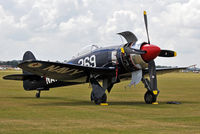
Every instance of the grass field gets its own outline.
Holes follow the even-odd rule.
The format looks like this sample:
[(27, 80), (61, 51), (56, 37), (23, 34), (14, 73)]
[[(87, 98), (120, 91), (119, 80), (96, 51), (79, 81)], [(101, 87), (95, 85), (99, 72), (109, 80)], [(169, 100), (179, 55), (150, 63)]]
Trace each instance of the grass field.
[[(141, 83), (134, 88), (124, 88), (128, 83), (128, 81), (115, 85), (110, 95), (108, 93), (108, 100), (109, 106), (99, 106), (90, 102), (90, 94), (91, 90), (87, 84), (52, 89), (48, 92), (42, 92), (39, 99), (35, 98), (35, 91), (24, 91), (22, 87), (22, 82), (16, 81), (6, 81), (1, 79), (3, 75), (20, 73), (20, 71), (0, 71), (0, 134), (51, 134), (72, 133), (101, 134), (140, 133), (144, 134), (148, 133), (175, 134), (200, 134), (200, 74), (188, 73), (172, 73), (158, 76), (158, 87), (161, 91), (158, 99), (159, 105), (149, 105), (144, 103), (143, 97), (146, 90), (142, 83)], [(173, 104), (166, 104), (167, 101), (178, 101), (183, 103), (179, 105)]]

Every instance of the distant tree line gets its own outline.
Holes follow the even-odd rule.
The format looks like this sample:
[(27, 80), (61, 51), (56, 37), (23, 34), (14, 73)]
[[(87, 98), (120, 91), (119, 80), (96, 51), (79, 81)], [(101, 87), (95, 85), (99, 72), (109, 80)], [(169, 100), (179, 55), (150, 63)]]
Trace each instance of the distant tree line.
[[(175, 68), (171, 66), (167, 66), (157, 65), (156, 68)], [(176, 67), (177, 67), (177, 66), (176, 65)]]
[(11, 61), (0, 61), (0, 66), (3, 65), (9, 66), (10, 67), (14, 67), (12, 68), (17, 67), (18, 64), (22, 62), (21, 60), (13, 60)]

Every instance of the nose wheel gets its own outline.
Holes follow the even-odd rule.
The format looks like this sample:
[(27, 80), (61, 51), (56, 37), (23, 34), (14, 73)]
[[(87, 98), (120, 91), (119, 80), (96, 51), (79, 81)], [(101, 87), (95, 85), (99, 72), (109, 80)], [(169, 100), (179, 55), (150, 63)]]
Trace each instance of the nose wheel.
[(145, 87), (147, 90), (144, 96), (144, 101), (145, 99), (146, 104), (151, 104), (157, 101), (157, 97), (159, 93), (159, 90), (158, 89), (154, 90), (152, 90), (152, 88), (150, 86), (150, 81), (146, 78), (142, 78), (142, 82), (144, 83)]
[(155, 102), (156, 102), (157, 98), (157, 96), (155, 96), (152, 92), (148, 91), (147, 91), (144, 96), (144, 99), (147, 104), (151, 104)]

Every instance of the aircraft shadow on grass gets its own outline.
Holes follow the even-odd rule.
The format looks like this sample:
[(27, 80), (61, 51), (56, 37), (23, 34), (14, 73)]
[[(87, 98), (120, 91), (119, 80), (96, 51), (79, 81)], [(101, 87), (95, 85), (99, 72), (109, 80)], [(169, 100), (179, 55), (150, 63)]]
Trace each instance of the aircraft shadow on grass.
[[(68, 100), (68, 98), (60, 97), (47, 97), (43, 98), (40, 98), (40, 100), (57, 100), (60, 102), (38, 102), (38, 104), (31, 104), (34, 106), (93, 106), (95, 105), (90, 102), (91, 101), (78, 100), (69, 98)], [(142, 101), (134, 101), (136, 102), (130, 101), (112, 101), (107, 104), (110, 106), (143, 106), (141, 107), (146, 106), (152, 106), (152, 104), (147, 104)], [(189, 104), (197, 104), (200, 102), (190, 101), (182, 101), (178, 104), (177, 104), (175, 105)], [(174, 105), (176, 104), (166, 104), (169, 102), (164, 101), (160, 101), (158, 104), (158, 106), (165, 106)], [(25, 99), (31, 100), (35, 100), (35, 98), (33, 97), (13, 97), (12, 98), (16, 99), (20, 99), (27, 100)], [(175, 102), (177, 101), (172, 101)], [(29, 103), (28, 105), (30, 105)]]
[[(40, 100), (58, 100), (61, 102), (38, 102), (38, 104), (33, 103), (35, 104), (32, 105), (39, 106), (83, 106), (85, 105), (90, 106), (94, 106), (94, 104), (90, 101), (78, 100), (69, 98), (68, 100), (68, 98), (60, 97), (42, 97), (44, 98), (40, 98)], [(123, 106), (130, 105), (146, 105), (145, 102), (141, 101), (134, 102), (130, 101), (111, 101), (111, 102), (107, 104), (111, 106), (118, 105), (125, 105)], [(12, 99), (29, 100), (39, 100), (34, 97), (11, 97)]]
[[(89, 101), (79, 100), (63, 97), (43, 97), (45, 98), (40, 98), (40, 100), (57, 100), (60, 102), (38, 102), (38, 104), (31, 104), (34, 106), (94, 106), (94, 104), (93, 104)], [(112, 101), (107, 104), (110, 106), (144, 106), (144, 105), (148, 106), (152, 106), (151, 104), (147, 104), (142, 101), (134, 101), (136, 102), (130, 101)], [(9, 97), (13, 99), (30, 100), (39, 100), (34, 97)], [(182, 101), (180, 102), (182, 103), (177, 105), (188, 104), (199, 104), (199, 102), (191, 101)], [(160, 106), (167, 105), (174, 105), (172, 104), (167, 104), (167, 102), (165, 101), (162, 101), (158, 102), (159, 107)], [(30, 105), (29, 103), (28, 105)]]
[[(54, 103), (49, 102), (36, 104), (32, 104), (35, 106), (95, 106), (89, 101), (77, 101), (65, 102), (61, 101), (59, 102), (52, 102)], [(111, 102), (108, 104), (108, 108), (110, 106), (139, 106), (144, 107), (142, 106), (148, 107), (146, 106), (150, 107), (149, 106), (151, 107), (155, 105), (150, 104), (148, 105), (141, 101), (139, 102), (121, 102), (115, 101), (117, 102)], [(167, 104), (167, 102), (161, 102), (157, 105), (160, 106), (165, 106), (163, 105), (167, 106), (172, 105), (174, 104)], [(183, 103), (177, 105), (180, 105), (184, 103), (191, 103), (189, 102), (181, 102)]]
[[(43, 97), (45, 98), (40, 98), (40, 100), (44, 100), (48, 99), (49, 100), (62, 99), (62, 97)], [(36, 98), (34, 97), (12, 97), (10, 98), (17, 99), (27, 99), (32, 100)]]
[[(45, 103), (35, 104), (33, 105), (48, 106), (94, 106), (94, 104), (93, 104), (89, 101), (80, 101), (62, 102), (61, 100), (61, 102)], [(109, 106), (113, 106), (120, 105), (128, 106), (129, 104), (129, 106), (133, 105), (131, 106), (138, 105), (143, 105), (146, 103), (142, 102), (111, 102), (107, 105)]]

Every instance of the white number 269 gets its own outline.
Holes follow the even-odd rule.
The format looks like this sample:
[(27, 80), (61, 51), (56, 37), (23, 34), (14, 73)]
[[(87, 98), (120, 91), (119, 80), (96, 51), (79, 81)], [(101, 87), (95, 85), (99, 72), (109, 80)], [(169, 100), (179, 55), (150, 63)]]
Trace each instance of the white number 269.
[(79, 59), (78, 64), (79, 64), (83, 66), (96, 67), (96, 56), (94, 55), (89, 56), (91, 57), (85, 57), (81, 59)]

